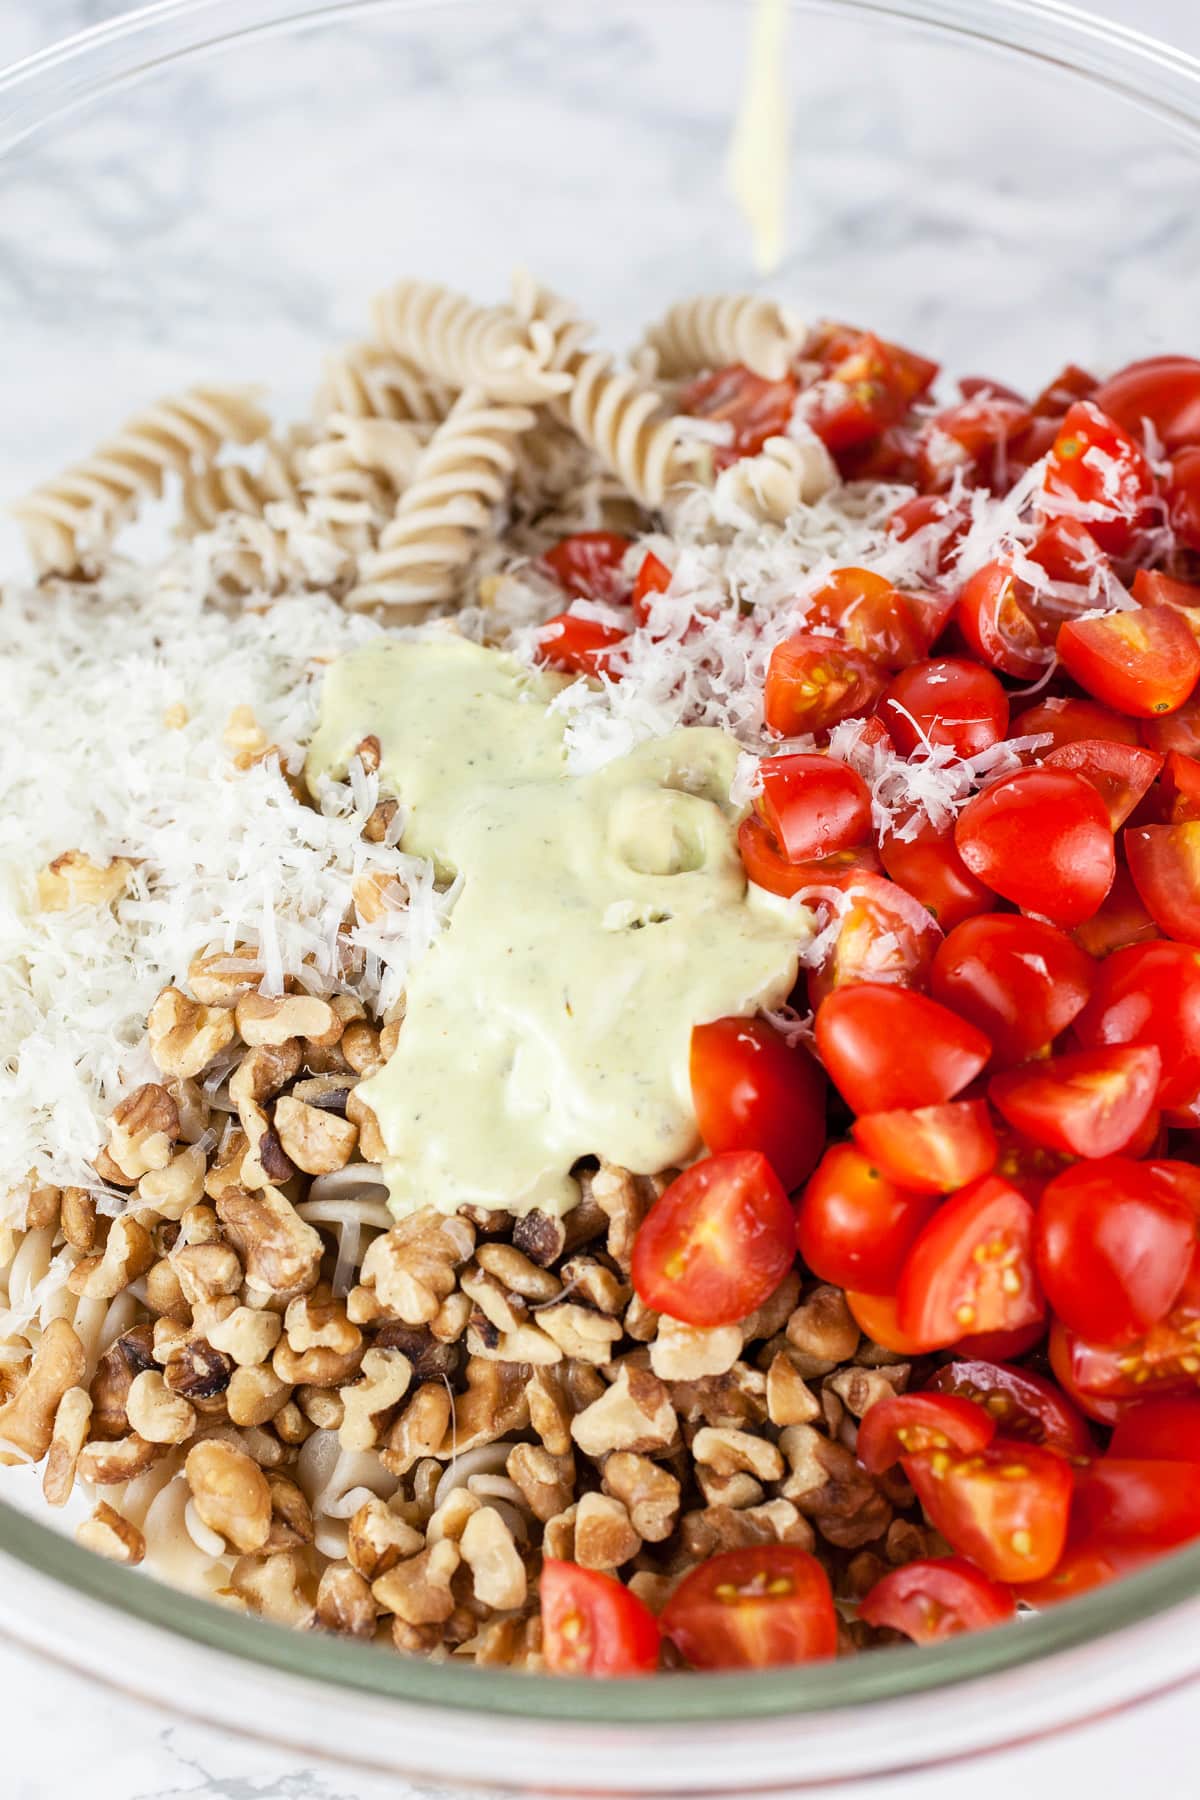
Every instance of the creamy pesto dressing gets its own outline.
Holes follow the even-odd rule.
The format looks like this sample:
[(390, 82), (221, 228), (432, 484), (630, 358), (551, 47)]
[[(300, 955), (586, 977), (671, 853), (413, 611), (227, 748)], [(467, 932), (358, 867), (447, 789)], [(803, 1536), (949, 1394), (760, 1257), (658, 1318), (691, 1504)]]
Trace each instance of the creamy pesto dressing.
[(371, 644), (336, 661), (325, 677), (319, 726), (307, 759), (308, 782), (342, 775), (364, 735), (381, 744), (380, 783), (410, 811), (401, 846), (464, 881), (447, 928), (410, 971), (398, 1046), (386, 1066), (357, 1090), (379, 1119), (390, 1204), (398, 1216), (423, 1206), (566, 1210), (579, 1198), (570, 1167), (591, 1153), (643, 1174), (686, 1161), (700, 1149), (690, 1092), (689, 1049), (693, 1025), (782, 1003), (795, 981), (799, 943), (812, 929), (808, 915), (748, 884), (735, 842), (739, 812), (729, 798), (739, 747), (724, 731), (679, 729), (586, 776), (567, 773), (562, 715), (547, 709), (562, 679), (531, 674), (513, 659), (458, 638)]

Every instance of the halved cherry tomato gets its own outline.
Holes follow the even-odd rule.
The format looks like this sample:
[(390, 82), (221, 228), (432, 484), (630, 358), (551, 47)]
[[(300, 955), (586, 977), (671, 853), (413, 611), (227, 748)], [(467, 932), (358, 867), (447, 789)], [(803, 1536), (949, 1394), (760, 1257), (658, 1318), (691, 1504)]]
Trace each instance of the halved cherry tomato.
[(1096, 406), (1140, 440), (1147, 420), (1159, 441), (1168, 451), (1200, 441), (1200, 361), (1184, 355), (1169, 355), (1140, 360), (1116, 372), (1096, 389), (1093, 396)]
[(1029, 680), (1037, 677), (1053, 659), (1053, 649), (1043, 641), (1034, 620), (1022, 602), (1021, 589), (1008, 562), (995, 559), (970, 576), (959, 595), (955, 616), (960, 630), (970, 650), (988, 667), (1016, 678)]
[(992, 1174), (958, 1191), (943, 1203), (913, 1244), (906, 1259), (897, 1290), (897, 1319), (902, 1332), (931, 1349), (949, 1346), (965, 1335), (1008, 1330), (1034, 1323), (1044, 1315), (1044, 1304), (1034, 1267), (1034, 1211), (1024, 1194), (1003, 1179)]
[(545, 1661), (552, 1673), (613, 1678), (653, 1673), (659, 1665), (660, 1631), (656, 1617), (642, 1601), (613, 1576), (563, 1561), (548, 1559), (543, 1563), (539, 1586)]
[(835, 570), (809, 600), (806, 623), (833, 628), (843, 641), (875, 663), (899, 669), (923, 654), (928, 643), (919, 618), (911, 609), (909, 597), (880, 575), (860, 567), (846, 567)]
[(931, 546), (928, 574), (943, 574), (954, 565), (958, 548), (970, 524), (964, 513), (944, 498), (936, 495), (919, 495), (897, 507), (889, 521), (888, 534), (898, 542), (907, 542), (919, 533), (928, 530)]
[(1194, 1267), (1185, 1286), (1185, 1295), (1166, 1319), (1151, 1327), (1142, 1337), (1115, 1347), (1096, 1343), (1070, 1330), (1060, 1319), (1053, 1322), (1049, 1340), (1049, 1356), (1055, 1377), (1087, 1415), (1111, 1425), (1133, 1404), (1154, 1395), (1194, 1391), (1200, 1384), (1200, 1308)]
[(896, 345), (848, 327), (832, 327), (824, 350), (818, 349), (823, 365), (823, 378), (801, 396), (799, 412), (832, 451), (843, 451), (864, 443), (901, 418), (911, 404), (931, 384), (937, 373), (937, 365)]
[(832, 1658), (837, 1652), (837, 1620), (828, 1578), (819, 1562), (804, 1550), (788, 1545), (770, 1544), (721, 1552), (691, 1571), (674, 1590), (661, 1615), (662, 1630), (693, 1667), (707, 1669), (760, 1668)]
[(1189, 698), (1200, 674), (1200, 646), (1179, 613), (1167, 606), (1152, 606), (1071, 621), (1061, 627), (1057, 640), (1058, 656), (1075, 680), (1096, 698), (1133, 717), (1148, 718), (1176, 711)]
[(730, 1151), (700, 1160), (675, 1179), (653, 1206), (637, 1232), (632, 1255), (632, 1281), (637, 1294), (647, 1306), (690, 1325), (707, 1327), (735, 1323), (764, 1302), (780, 1283), (794, 1259), (794, 1222), (787, 1195), (763, 1154), (750, 1151)]
[(614, 649), (625, 643), (627, 634), (619, 627), (565, 612), (547, 621), (538, 633), (538, 649), (541, 659), (552, 667), (590, 675), (611, 674), (611, 659)]
[(1062, 416), (1075, 401), (1091, 397), (1095, 392), (1098, 384), (1095, 378), (1079, 366), (1069, 362), (1041, 392), (1033, 403), (1034, 416), (1058, 418)]
[(911, 821), (882, 837), (879, 850), (883, 865), (891, 879), (918, 900), (946, 932), (973, 915), (991, 910), (996, 895), (968, 871), (955, 846), (952, 826), (939, 831), (927, 817), (921, 816), (913, 836), (900, 836), (900, 829), (912, 831)]
[(1080, 1042), (1088, 1048), (1120, 1044), (1154, 1044), (1161, 1052), (1163, 1072), (1157, 1098), (1163, 1108), (1187, 1108), (1200, 1096), (1200, 954), (1189, 945), (1159, 940), (1119, 949), (1097, 966), (1092, 997), (1074, 1023)]
[(1098, 543), (1113, 556), (1125, 554), (1154, 515), (1148, 510), (1154, 496), (1154, 475), (1138, 442), (1092, 400), (1074, 403), (1064, 417), (1045, 464), (1043, 486), (1048, 512), (1061, 511), (1071, 516), (1073, 508), (1083, 508), (1087, 526)]
[(1007, 695), (996, 677), (974, 662), (959, 658), (937, 658), (911, 664), (894, 677), (879, 702), (878, 712), (899, 752), (909, 756), (921, 746), (942, 746), (965, 758), (974, 757), (1003, 738), (1008, 728), (1009, 706)]
[(1200, 820), (1200, 760), (1173, 750), (1166, 757), (1159, 784), (1158, 796), (1163, 820), (1168, 823), (1179, 824)]
[(637, 623), (644, 626), (648, 623), (653, 605), (653, 597), (668, 590), (673, 577), (671, 571), (653, 552), (648, 552), (642, 562), (636, 576), (631, 596), (632, 609)]
[(928, 913), (903, 887), (868, 873), (855, 873), (838, 884), (845, 893), (836, 941), (821, 967), (810, 972), (808, 988), (810, 1002), (815, 1009), (831, 993), (848, 984), (865, 982), (914, 986), (924, 984), (942, 933)]
[(869, 879), (878, 874), (880, 863), (873, 846), (863, 845), (823, 858), (794, 863), (789, 860), (762, 820), (750, 813), (738, 828), (738, 847), (749, 880), (775, 894), (789, 897), (810, 888), (847, 889), (860, 877)]
[(1138, 744), (1138, 728), (1128, 719), (1094, 701), (1074, 696), (1050, 696), (1027, 709), (1013, 720), (1010, 734), (1013, 738), (1050, 735), (1052, 742), (1033, 753), (1039, 759), (1047, 759), (1058, 749), (1081, 740), (1101, 740), (1132, 745)]
[(1164, 1395), (1141, 1402), (1122, 1415), (1115, 1426), (1110, 1446), (1111, 1456), (1121, 1459), (1164, 1460), (1200, 1464), (1200, 1397)]
[(1006, 899), (1061, 924), (1075, 924), (1095, 913), (1111, 886), (1115, 870), (1115, 850), (1106, 811), (1095, 789), (1077, 773), (1037, 766), (1002, 778), (975, 796), (959, 814), (955, 830), (956, 846), (969, 870)]
[(1078, 1473), (1070, 1527), (1072, 1544), (1104, 1555), (1117, 1573), (1127, 1572), (1169, 1550), (1200, 1536), (1200, 1462), (1122, 1457), (1109, 1454)]
[(861, 844), (870, 836), (872, 817), (871, 793), (862, 778), (845, 763), (827, 755), (798, 753), (764, 758), (760, 764), (761, 790), (758, 805), (766, 825), (790, 862), (826, 857)]
[(1152, 719), (1144, 719), (1139, 722), (1139, 735), (1146, 746), (1164, 754), (1174, 750), (1187, 755), (1200, 755), (1200, 695), (1196, 695), (1174, 713)]
[(1200, 550), (1200, 445), (1180, 450), (1172, 460), (1165, 487), (1165, 498), (1169, 522), (1178, 543), (1192, 550)]
[[(995, 1172), (1019, 1189), (1036, 1208), (1047, 1182), (1069, 1165), (1071, 1158), (1036, 1143), (1008, 1127), (998, 1133), (998, 1151)], [(998, 1360), (1009, 1360), (1018, 1352), (1006, 1352)]]
[(676, 401), (678, 410), (686, 415), (704, 418), (728, 425), (731, 433), (730, 442), (714, 447), (714, 464), (719, 469), (762, 450), (767, 438), (785, 433), (796, 402), (798, 382), (792, 373), (777, 381), (768, 381), (741, 365), (732, 365), (699, 377), (684, 388)]
[(875, 983), (859, 983), (841, 987), (823, 1001), (816, 1014), (815, 1035), (818, 1053), (842, 1095), (856, 1113), (935, 1105), (951, 1099), (981, 1071), (991, 1054), (991, 1046), (984, 1034), (942, 1005), (908, 989)]
[(1107, 810), (1111, 829), (1115, 831), (1124, 823), (1150, 789), (1162, 766), (1162, 759), (1158, 753), (1139, 746), (1099, 739), (1085, 739), (1065, 744), (1045, 756), (1045, 766), (1065, 768), (1079, 774), (1095, 788)]
[(871, 1626), (899, 1631), (921, 1646), (942, 1642), (964, 1633), (987, 1629), (1003, 1623), (1015, 1616), (1015, 1602), (1008, 1588), (990, 1579), (962, 1557), (917, 1559), (882, 1576), (858, 1605), (858, 1616)]
[(764, 715), (767, 726), (784, 737), (825, 730), (843, 719), (871, 713), (887, 682), (884, 674), (876, 663), (838, 638), (801, 632), (779, 643), (771, 653), (764, 689)]
[(1055, 1567), (1066, 1539), (1074, 1482), (1073, 1468), (1064, 1458), (1040, 1447), (997, 1437), (985, 1449), (961, 1458), (937, 1450), (903, 1458), (903, 1467), (931, 1523), (954, 1548), (970, 1558), (991, 1578), (1005, 1582), (1032, 1581), (1046, 1576)]
[(1188, 822), (1125, 829), (1123, 845), (1130, 873), (1140, 897), (1159, 929), (1169, 938), (1200, 946), (1200, 822)]
[(1007, 449), (1011, 441), (1030, 425), (1033, 416), (1028, 404), (1017, 395), (984, 388), (965, 397), (961, 404), (941, 411), (924, 421), (919, 436), (918, 460), (922, 488), (929, 492), (948, 487), (958, 473), (971, 485), (982, 484), (1003, 490), (1008, 484)]
[(869, 1473), (882, 1474), (905, 1456), (937, 1450), (967, 1455), (982, 1449), (996, 1436), (996, 1423), (984, 1408), (967, 1398), (937, 1394), (913, 1393), (878, 1400), (864, 1413), (859, 1429), (856, 1448), (858, 1459)]
[(1067, 1328), (1101, 1344), (1118, 1345), (1138, 1337), (1167, 1317), (1180, 1295), (1196, 1243), (1196, 1221), (1188, 1205), (1155, 1180), (1147, 1166), (1117, 1155), (1068, 1167), (1046, 1186), (1037, 1214), (1036, 1257), (1039, 1277), (1052, 1309)]
[(1082, 949), (1054, 925), (1014, 915), (994, 913), (968, 919), (950, 932), (934, 957), (931, 984), (934, 997), (985, 1031), (993, 1045), (996, 1064), (1015, 1064), (1043, 1051), (1081, 1013), (1091, 991), (1095, 965)]
[(1154, 1113), (1161, 1072), (1161, 1057), (1155, 1045), (1116, 1047), (1061, 1056), (995, 1075), (989, 1086), (989, 1098), (1008, 1122), (1038, 1143), (1076, 1157), (1091, 1159), (1111, 1157), (1128, 1148), (1137, 1138), (1150, 1114)]
[(867, 1291), (889, 1292), (893, 1289), (908, 1250), (937, 1203), (928, 1195), (905, 1190), (874, 1166), (870, 1159), (848, 1143), (832, 1145), (825, 1153), (804, 1190), (796, 1211), (797, 1246), (807, 1267), (822, 1280)]
[(988, 1173), (995, 1164), (998, 1149), (986, 1102), (974, 1099), (912, 1109), (882, 1111), (860, 1115), (851, 1128), (860, 1150), (889, 1178), (916, 1193), (943, 1194), (964, 1186)]
[(901, 1356), (912, 1357), (925, 1353), (926, 1346), (903, 1333), (899, 1327), (895, 1297), (891, 1295), (876, 1295), (846, 1288), (845, 1293), (846, 1303), (856, 1323), (867, 1338), (881, 1347)]
[(700, 1135), (710, 1153), (756, 1149), (764, 1155), (785, 1189), (791, 1191), (807, 1178), (819, 1159), (825, 1138), (826, 1081), (818, 1064), (803, 1046), (792, 1046), (763, 1019), (727, 1018), (693, 1028), (690, 1056), (690, 1083)]
[(618, 598), (626, 590), (621, 568), (626, 554), (634, 540), (620, 534), (606, 531), (584, 531), (567, 536), (541, 557), (541, 563), (568, 596), (606, 601)]
[(1103, 958), (1120, 949), (1159, 937), (1158, 930), (1139, 897), (1128, 870), (1123, 864), (1118, 864), (1113, 886), (1098, 912), (1075, 928), (1073, 935), (1080, 947), (1093, 957)]
[(1054, 1384), (1031, 1370), (976, 1358), (956, 1359), (932, 1375), (926, 1390), (945, 1395), (956, 1395), (973, 1401), (986, 1411), (1006, 1439), (1032, 1443), (1074, 1459), (1087, 1459), (1095, 1454), (1095, 1442), (1086, 1421)]

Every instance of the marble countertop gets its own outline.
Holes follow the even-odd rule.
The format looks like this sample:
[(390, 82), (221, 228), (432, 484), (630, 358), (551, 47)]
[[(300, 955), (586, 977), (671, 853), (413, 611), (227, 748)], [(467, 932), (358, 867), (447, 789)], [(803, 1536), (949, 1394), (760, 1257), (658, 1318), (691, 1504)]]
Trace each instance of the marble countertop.
[[(400, 1781), (364, 1776), (335, 1763), (321, 1764), (188, 1722), (169, 1719), (151, 1707), (45, 1663), (0, 1639), (0, 1702), (5, 1773), (0, 1780), (0, 1800), (61, 1800), (68, 1795), (94, 1800), (379, 1800), (415, 1800), (419, 1791)], [(1157, 1800), (1193, 1800), (1200, 1749), (1200, 1714), (1194, 1689), (1187, 1689), (1059, 1739), (1022, 1747), (964, 1770), (897, 1778), (869, 1790), (879, 1800), (948, 1800), (968, 1783), (973, 1800), (996, 1800), (1022, 1792), (1036, 1799), (1073, 1788), (1096, 1800), (1126, 1794), (1149, 1778)], [(0, 66), (124, 9), (112, 0), (4, 0), (0, 8)], [(1093, 10), (1200, 52), (1200, 7), (1195, 0), (1093, 0)], [(854, 1800), (858, 1787), (837, 1789), (840, 1800)]]

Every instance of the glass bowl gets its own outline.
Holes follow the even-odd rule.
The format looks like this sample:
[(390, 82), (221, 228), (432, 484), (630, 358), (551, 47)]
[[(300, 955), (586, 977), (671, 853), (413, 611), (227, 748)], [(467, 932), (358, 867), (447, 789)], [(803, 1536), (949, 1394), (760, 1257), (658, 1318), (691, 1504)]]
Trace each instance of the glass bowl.
[[(724, 187), (723, 166), (747, 50), (747, 0), (465, 0), (391, 5), (374, 0), (170, 0), (54, 48), (0, 78), (0, 385), (0, 493), (11, 497), (77, 453), (139, 402), (202, 378), (262, 378), (282, 409), (303, 406), (324, 349), (363, 331), (366, 296), (401, 273), (427, 275), (498, 297), (517, 262), (579, 297), (618, 345), (681, 294), (763, 287), (812, 312), (852, 317), (940, 357), (948, 368), (1036, 386), (1068, 359), (1104, 365), (1165, 349), (1193, 349), (1200, 257), (1200, 63), (1063, 6), (1011, 0), (792, 0), (786, 69), (793, 127), (786, 260), (766, 282), (755, 276), (747, 230)], [(234, 1616), (98, 1560), (6, 1502), (0, 1505), (0, 1626), (27, 1644), (176, 1709), (310, 1751), (436, 1780), (612, 1792), (766, 1790), (910, 1768), (1068, 1725), (1200, 1673), (1200, 1547), (1045, 1616), (929, 1651), (889, 1650), (839, 1664), (754, 1675), (593, 1684), (423, 1663)]]

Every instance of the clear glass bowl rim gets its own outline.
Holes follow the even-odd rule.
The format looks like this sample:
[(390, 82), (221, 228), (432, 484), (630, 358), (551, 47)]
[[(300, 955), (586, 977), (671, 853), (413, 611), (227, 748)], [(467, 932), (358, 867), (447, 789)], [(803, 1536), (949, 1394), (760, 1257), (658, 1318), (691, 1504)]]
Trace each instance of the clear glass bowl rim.
[[(458, 1712), (605, 1725), (679, 1725), (821, 1713), (921, 1694), (1051, 1659), (1153, 1618), (1200, 1594), (1200, 1544), (1119, 1582), (1033, 1618), (928, 1649), (902, 1648), (823, 1665), (739, 1675), (690, 1675), (647, 1682), (609, 1683), (426, 1663), (320, 1634), (300, 1634), (235, 1613), (112, 1565), (0, 1499), (0, 1552), (87, 1600), (231, 1658), (338, 1689)], [(228, 46), (236, 39), (315, 28), (345, 17), (395, 12), (436, 14), (468, 0), (162, 0), (50, 46), (0, 73), (0, 154), (101, 96), (175, 62)], [(1116, 92), (1200, 144), (1200, 58), (1055, 0), (788, 0), (795, 10), (872, 16), (983, 45), (995, 52), (1061, 68)], [(686, 0), (642, 0), (648, 6), (686, 5)], [(725, 0), (748, 9), (752, 0)]]

